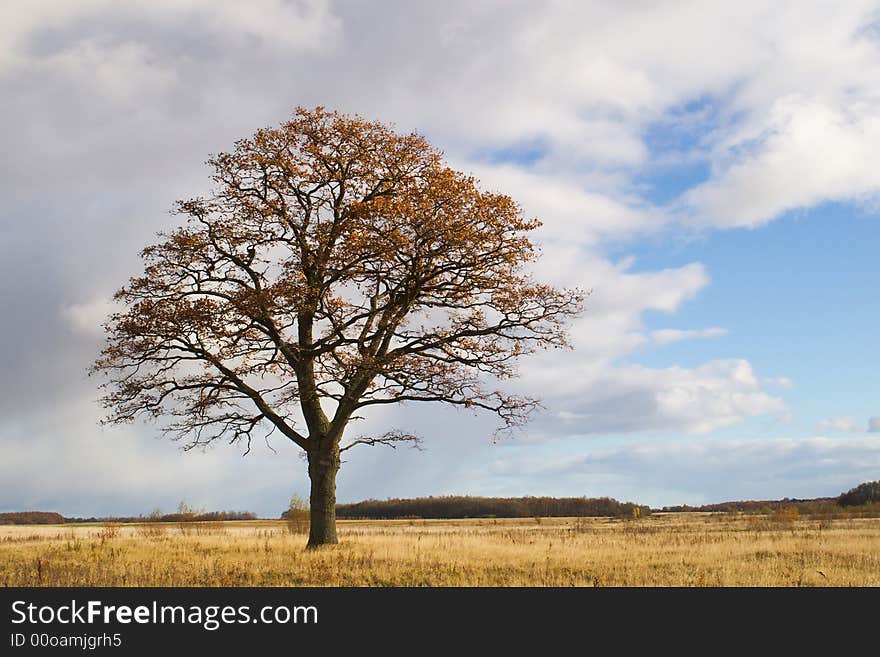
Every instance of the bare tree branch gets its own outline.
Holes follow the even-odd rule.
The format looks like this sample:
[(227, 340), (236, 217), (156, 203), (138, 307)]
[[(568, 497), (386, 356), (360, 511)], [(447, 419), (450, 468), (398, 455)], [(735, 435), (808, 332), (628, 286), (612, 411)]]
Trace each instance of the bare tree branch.
[(411, 448), (423, 451), (423, 447), (421, 438), (413, 434), (397, 430), (392, 430), (375, 437), (361, 436), (345, 446), (340, 447), (339, 451), (343, 452), (358, 445), (370, 445), (368, 446), (383, 445), (396, 449), (399, 444), (405, 443)]

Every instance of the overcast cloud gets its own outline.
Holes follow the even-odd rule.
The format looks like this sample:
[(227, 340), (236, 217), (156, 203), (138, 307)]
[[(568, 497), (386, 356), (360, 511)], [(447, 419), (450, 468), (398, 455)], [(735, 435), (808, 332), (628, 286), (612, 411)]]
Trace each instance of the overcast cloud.
[[(341, 474), (340, 499), (449, 493), (616, 494), (658, 504), (786, 494), (834, 494), (877, 471), (877, 442), (868, 438), (733, 439), (712, 433), (758, 419), (776, 421), (790, 416), (786, 371), (758, 371), (748, 358), (721, 350), (696, 364), (653, 367), (637, 362), (644, 350), (695, 340), (705, 347), (729, 331), (711, 320), (699, 325), (677, 325), (676, 314), (700, 295), (711, 294), (712, 272), (700, 261), (644, 269), (625, 253), (641, 240), (696, 239), (704, 233), (762, 227), (789, 212), (834, 201), (872, 208), (880, 190), (880, 50), (877, 2), (722, 3), (452, 2), (448, 3), (194, 0), (141, 3), (41, 1), (0, 4), (0, 134), (6, 155), (0, 162), (0, 285), (3, 376), (0, 380), (0, 509), (42, 508), (77, 514), (138, 513), (185, 498), (198, 505), (247, 508), (273, 516), (292, 491), (305, 491), (304, 467), (289, 444), (257, 448), (244, 460), (235, 446), (181, 454), (149, 425), (101, 429), (96, 383), (84, 374), (102, 344), (100, 328), (113, 291), (140, 269), (138, 250), (175, 221), (167, 212), (175, 198), (194, 196), (207, 189), (206, 158), (262, 126), (279, 123), (298, 105), (323, 105), (419, 131), (444, 150), (454, 166), (476, 173), (485, 186), (513, 195), (529, 214), (542, 217), (540, 276), (555, 283), (591, 288), (587, 313), (572, 326), (575, 352), (542, 354), (523, 365), (519, 387), (542, 395), (546, 408), (520, 444), (491, 445), (492, 420), (437, 409), (407, 408), (369, 417), (371, 427), (399, 426), (424, 433), (429, 451), (354, 453)], [(705, 172), (660, 200), (643, 179), (684, 165)], [(816, 426), (818, 433), (863, 431), (865, 420), (837, 414)], [(638, 448), (592, 454), (594, 438), (627, 440)], [(646, 313), (666, 317), (667, 328), (649, 328)], [(659, 147), (652, 134), (669, 136)]]

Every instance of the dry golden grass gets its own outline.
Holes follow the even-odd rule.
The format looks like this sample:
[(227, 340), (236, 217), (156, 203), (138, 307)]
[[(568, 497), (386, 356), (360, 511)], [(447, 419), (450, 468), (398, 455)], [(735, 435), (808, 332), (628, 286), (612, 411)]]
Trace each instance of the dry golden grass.
[(717, 514), (660, 514), (638, 520), (575, 519), (340, 521), (340, 545), (313, 551), (304, 551), (305, 536), (291, 534), (283, 521), (150, 525), (0, 526), (0, 586), (645, 586), (880, 586), (880, 519), (815, 520)]

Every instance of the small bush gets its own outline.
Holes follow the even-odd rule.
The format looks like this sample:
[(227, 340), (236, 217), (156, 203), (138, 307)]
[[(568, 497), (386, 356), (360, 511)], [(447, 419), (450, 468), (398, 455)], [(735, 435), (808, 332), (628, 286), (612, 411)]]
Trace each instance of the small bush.
[(159, 538), (165, 535), (167, 529), (166, 525), (155, 522), (147, 522), (137, 526), (136, 533), (140, 538)]
[(569, 529), (570, 533), (579, 534), (591, 533), (593, 530), (590, 521), (583, 517), (577, 517), (574, 522)]
[(284, 515), (287, 522), (287, 529), (290, 534), (308, 534), (310, 525), (310, 513), (308, 504), (299, 494), (295, 494), (291, 497), (288, 509)]
[(118, 524), (113, 522), (106, 522), (102, 527), (100, 534), (101, 541), (114, 539), (118, 537), (120, 532), (120, 528)]
[(774, 522), (785, 524), (790, 524), (798, 520), (800, 514), (798, 508), (794, 506), (787, 506), (776, 509), (772, 514), (771, 517)]

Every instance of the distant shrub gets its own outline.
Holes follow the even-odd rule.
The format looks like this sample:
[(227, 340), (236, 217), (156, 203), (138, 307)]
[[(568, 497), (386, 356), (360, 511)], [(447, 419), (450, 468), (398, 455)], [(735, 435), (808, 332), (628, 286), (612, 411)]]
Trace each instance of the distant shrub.
[(584, 517), (577, 517), (574, 522), (569, 528), (570, 532), (575, 534), (590, 533), (594, 531), (593, 525)]
[(799, 509), (795, 506), (788, 506), (779, 508), (772, 512), (771, 518), (774, 522), (788, 524), (795, 522), (800, 516)]
[(166, 533), (167, 526), (156, 522), (148, 522), (137, 526), (136, 533), (140, 538), (159, 538), (165, 535)]
[(114, 539), (118, 537), (120, 533), (120, 528), (118, 524), (113, 522), (105, 522), (100, 533), (100, 537), (102, 541)]
[(838, 504), (843, 507), (852, 506), (858, 506), (866, 504), (880, 502), (880, 481), (872, 481), (863, 483), (848, 491), (840, 495), (838, 499)]
[(286, 519), (288, 532), (292, 534), (305, 534), (309, 532), (310, 520), (310, 512), (308, 504), (300, 495), (295, 494), (291, 497), (288, 509), (284, 513), (282, 517)]

